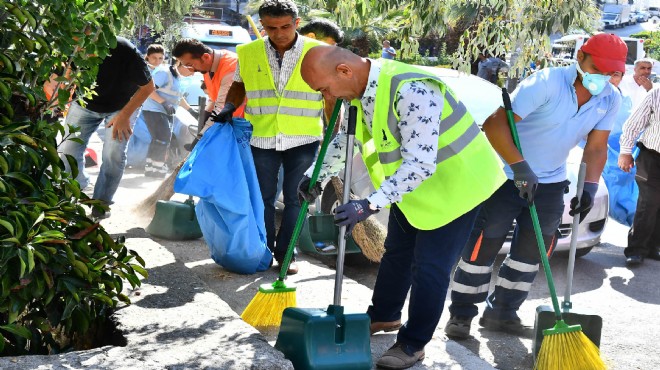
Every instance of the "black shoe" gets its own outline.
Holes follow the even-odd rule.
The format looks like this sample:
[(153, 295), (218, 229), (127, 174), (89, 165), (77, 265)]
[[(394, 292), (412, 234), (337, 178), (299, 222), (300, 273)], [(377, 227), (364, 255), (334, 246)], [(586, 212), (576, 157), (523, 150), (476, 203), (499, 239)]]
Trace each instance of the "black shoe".
[(522, 336), (531, 337), (533, 333), (533, 327), (523, 325), (520, 320), (500, 320), (481, 317), (479, 321), (480, 326), (489, 330), (502, 332), (518, 336)]
[(93, 208), (91, 214), (91, 218), (98, 221), (99, 220), (105, 219), (110, 217), (111, 213), (109, 210), (104, 210), (100, 208)]
[(642, 264), (644, 260), (644, 257), (639, 255), (633, 255), (626, 258), (626, 266), (630, 267), (634, 267), (638, 266)]
[(660, 249), (657, 249), (649, 253), (648, 258), (655, 260), (656, 260), (660, 261)]

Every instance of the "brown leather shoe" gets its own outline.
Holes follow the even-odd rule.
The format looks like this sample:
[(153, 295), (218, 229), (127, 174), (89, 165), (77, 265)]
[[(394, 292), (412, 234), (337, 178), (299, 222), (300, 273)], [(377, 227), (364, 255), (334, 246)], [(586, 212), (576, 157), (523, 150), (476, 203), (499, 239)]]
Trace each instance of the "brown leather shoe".
[(386, 332), (390, 332), (398, 330), (402, 325), (400, 320), (394, 320), (396, 321), (384, 322), (371, 322), (370, 327), (370, 334), (372, 335), (376, 333), (381, 331)]
[(393, 369), (406, 369), (412, 367), (415, 363), (424, 359), (425, 355), (424, 349), (418, 350), (416, 351), (409, 346), (397, 342), (383, 354), (376, 364), (378, 368)]

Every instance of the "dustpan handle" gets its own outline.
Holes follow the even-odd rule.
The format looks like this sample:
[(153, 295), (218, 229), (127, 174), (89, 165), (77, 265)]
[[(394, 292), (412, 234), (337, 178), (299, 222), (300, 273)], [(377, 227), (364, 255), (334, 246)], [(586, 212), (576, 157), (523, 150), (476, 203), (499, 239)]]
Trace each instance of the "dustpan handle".
[[(351, 106), (348, 113), (347, 136), (346, 155), (343, 184), (343, 191), (342, 204), (347, 204), (350, 199), (350, 194), (352, 167), (354, 143), (354, 139), (356, 127), (357, 107)], [(341, 295), (343, 279), (343, 272), (345, 255), (346, 239), (346, 225), (340, 227), (339, 231), (335, 281), (333, 305), (337, 306), (341, 306)]]
[[(564, 299), (562, 303), (562, 308), (564, 312), (568, 312), (573, 307), (570, 299), (572, 288), (573, 276), (578, 236), (578, 231), (580, 219), (580, 214), (576, 213), (573, 217), (568, 263), (567, 270), (567, 281)], [(577, 192), (576, 196), (578, 201), (578, 206), (581, 200), (586, 174), (586, 163), (582, 162), (579, 168), (577, 186)]]

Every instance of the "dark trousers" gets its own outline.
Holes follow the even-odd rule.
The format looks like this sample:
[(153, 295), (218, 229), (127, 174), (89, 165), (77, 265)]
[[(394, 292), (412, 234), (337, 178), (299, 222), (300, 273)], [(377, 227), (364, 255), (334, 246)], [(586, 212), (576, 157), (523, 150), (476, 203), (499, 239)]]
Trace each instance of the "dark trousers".
[[(260, 188), (264, 205), (264, 214), (267, 237), (267, 245), (274, 255), (275, 259), (281, 262), (284, 257), (291, 238), (300, 209), (300, 205), (297, 194), (297, 187), (306, 170), (310, 167), (314, 160), (319, 142), (309, 144), (278, 152), (274, 149), (263, 149), (251, 147)], [(278, 176), (281, 165), (284, 171), (282, 193), (283, 191), (284, 208), (279, 233), (275, 234), (275, 205), (278, 181)]]
[(150, 158), (154, 162), (161, 164), (165, 161), (168, 148), (169, 147), (172, 135), (172, 127), (170, 119), (165, 113), (148, 111), (143, 111), (144, 119), (151, 137), (151, 142), (150, 142), (147, 154), (147, 158)]
[(624, 252), (626, 257), (637, 255), (645, 257), (651, 252), (660, 248), (660, 153), (654, 151), (646, 148), (640, 142), (640, 153), (636, 161), (637, 171), (635, 176), (635, 180), (639, 189), (639, 195), (635, 214), (632, 227), (629, 232), (628, 241), (628, 245)]
[(449, 284), (451, 270), (468, 238), (477, 214), (476, 208), (442, 227), (431, 230), (420, 230), (412, 226), (397, 206), (393, 205), (390, 211), (387, 236), (385, 242), (385, 252), (381, 261), (372, 297), (372, 305), (367, 310), (372, 322), (394, 321), (401, 318), (401, 312), (409, 290), (410, 298), (408, 310), (408, 322), (399, 330), (397, 341), (404, 343), (418, 349), (423, 348), (431, 339), (441, 316)]
[[(452, 316), (473, 317), (478, 314), (477, 304), (487, 300), (487, 306), (484, 317), (500, 320), (518, 320), (517, 311), (526, 298), (539, 268), (540, 254), (527, 201), (521, 198), (512, 180), (508, 180), (487, 200), (482, 204), (472, 232), (462, 254), (453, 278), (451, 297), (452, 302), (449, 309)], [(563, 197), (569, 181), (564, 181), (558, 183), (540, 184), (534, 198), (546, 250), (550, 256), (557, 242), (558, 227), (560, 223), (564, 207)], [(488, 296), (494, 262), (515, 219), (517, 223), (514, 231), (509, 254), (501, 266), (493, 293)]]

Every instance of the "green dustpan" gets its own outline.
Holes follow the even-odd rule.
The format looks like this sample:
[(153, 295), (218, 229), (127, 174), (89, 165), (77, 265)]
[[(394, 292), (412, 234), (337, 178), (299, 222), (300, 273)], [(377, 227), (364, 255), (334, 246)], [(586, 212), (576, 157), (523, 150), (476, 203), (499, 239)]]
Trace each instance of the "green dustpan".
[[(579, 215), (575, 215), (573, 220), (567, 272), (567, 281), (564, 300), (562, 303), (562, 316), (565, 322), (569, 325), (580, 325), (584, 334), (598, 347), (600, 342), (602, 327), (602, 318), (596, 314), (581, 313), (573, 311), (570, 299), (572, 284), (578, 235)], [(534, 327), (533, 346), (534, 357), (537, 357), (543, 340), (543, 330), (554, 327), (556, 319), (556, 315), (552, 307), (544, 305), (537, 307)], [(578, 175), (577, 192), (578, 202), (583, 190), (586, 169), (586, 163), (581, 163)]]
[[(333, 304), (329, 305), (327, 309), (305, 308), (288, 308), (284, 310), (281, 324), (275, 348), (283, 352), (286, 358), (292, 362), (296, 370), (333, 370), (337, 369), (354, 370), (367, 370), (372, 368), (372, 364), (369, 327), (371, 318), (365, 313), (345, 313), (344, 308), (341, 304), (341, 289), (343, 278), (344, 257), (346, 244), (346, 226), (339, 228), (334, 296)], [(343, 203), (349, 202), (350, 193), (350, 182), (356, 115), (356, 107), (350, 107), (349, 114), (347, 156), (344, 184)]]

